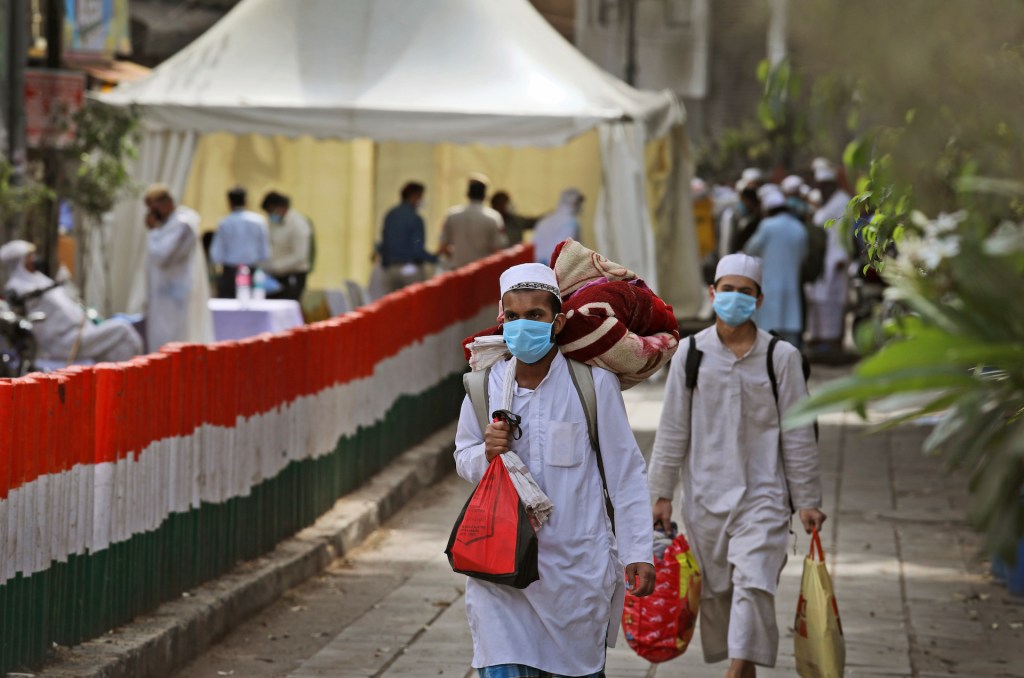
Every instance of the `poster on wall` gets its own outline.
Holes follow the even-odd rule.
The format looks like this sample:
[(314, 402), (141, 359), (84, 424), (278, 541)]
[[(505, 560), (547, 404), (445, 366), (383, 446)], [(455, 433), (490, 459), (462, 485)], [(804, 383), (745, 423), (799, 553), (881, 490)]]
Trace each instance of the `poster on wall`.
[(84, 105), (85, 75), (80, 72), (35, 69), (25, 69), (25, 107), (26, 143), (31, 148), (51, 147), (65, 148), (75, 140), (75, 131), (71, 118)]
[(72, 58), (77, 57), (94, 58), (98, 57), (111, 58), (116, 54), (129, 54), (131, 50), (128, 0), (65, 0), (65, 53)]

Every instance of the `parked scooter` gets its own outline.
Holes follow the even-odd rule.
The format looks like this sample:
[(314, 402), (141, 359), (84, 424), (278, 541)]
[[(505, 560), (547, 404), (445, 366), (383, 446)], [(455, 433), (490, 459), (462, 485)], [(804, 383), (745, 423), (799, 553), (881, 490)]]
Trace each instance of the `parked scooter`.
[(0, 378), (17, 378), (35, 371), (35, 361), (38, 349), (38, 344), (33, 333), (34, 324), (45, 321), (45, 313), (35, 313), (25, 316), (24, 309), (16, 304), (12, 306), (0, 300)]

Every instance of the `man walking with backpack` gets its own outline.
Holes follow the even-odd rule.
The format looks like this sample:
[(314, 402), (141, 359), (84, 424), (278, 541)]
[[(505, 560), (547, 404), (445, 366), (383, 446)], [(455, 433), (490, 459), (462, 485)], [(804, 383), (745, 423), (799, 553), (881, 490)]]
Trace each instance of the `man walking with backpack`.
[(730, 660), (726, 678), (750, 678), (756, 675), (756, 665), (774, 667), (779, 646), (774, 599), (786, 551), (792, 512), (797, 511), (803, 527), (809, 532), (824, 523), (817, 447), (812, 426), (782, 432), (780, 424), (783, 414), (807, 393), (800, 351), (757, 327), (751, 318), (763, 301), (761, 260), (739, 252), (720, 259), (711, 293), (717, 324), (695, 335), (674, 357), (667, 380), (664, 407), (649, 467), (649, 482), (656, 501), (652, 516), (667, 525), (672, 519), (672, 500), (678, 479), (682, 478), (683, 494), (682, 519), (702, 570), (701, 639), (706, 663)]
[[(537, 533), (539, 580), (520, 589), (471, 577), (466, 583), (466, 604), (474, 651), (473, 663), (482, 678), (542, 678), (604, 676), (605, 648), (616, 640), (626, 584), (638, 597), (650, 594), (654, 587), (653, 542), (649, 497), (643, 460), (631, 430), (615, 374), (567, 360), (553, 341), (566, 323), (553, 270), (541, 264), (524, 264), (507, 269), (500, 278), (504, 338), (513, 359), (496, 362), (487, 372), (471, 372), (466, 381), (468, 395), (463, 404), (457, 432), (455, 458), (459, 476), (479, 484), (489, 465), (513, 448), (555, 508)], [(491, 412), (506, 410), (519, 419), (513, 432), (507, 422), (491, 422)]]

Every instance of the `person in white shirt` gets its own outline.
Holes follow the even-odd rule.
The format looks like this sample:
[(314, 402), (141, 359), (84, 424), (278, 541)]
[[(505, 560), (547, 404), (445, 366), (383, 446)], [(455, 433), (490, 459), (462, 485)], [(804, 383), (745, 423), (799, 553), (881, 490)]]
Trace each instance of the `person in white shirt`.
[(275, 278), (282, 285), (282, 289), (268, 298), (300, 300), (305, 287), (311, 264), (311, 253), (313, 233), (311, 225), (306, 217), (291, 209), (291, 202), (288, 196), (272, 191), (265, 196), (261, 206), (268, 216), (269, 223), (270, 257), (263, 267), (264, 271)]
[(110, 362), (123, 362), (143, 352), (142, 338), (132, 325), (119, 319), (108, 319), (95, 324), (86, 311), (68, 292), (64, 285), (57, 282), (35, 269), (35, 246), (26, 241), (14, 240), (0, 247), (0, 271), (2, 275), (4, 296), (13, 307), (23, 307), (26, 314), (43, 313), (46, 319), (33, 325), (33, 333), (39, 346), (39, 357), (71, 364), (77, 361)]
[[(664, 406), (648, 470), (652, 496), (657, 497), (652, 518), (669, 525), (673, 514), (673, 498), (680, 476), (682, 481), (682, 518), (691, 547), (699, 561), (703, 578), (700, 616), (702, 649), (706, 663), (730, 660), (726, 678), (753, 678), (757, 666), (775, 666), (779, 639), (775, 608), (778, 579), (785, 562), (791, 517), (794, 509), (808, 532), (824, 523), (818, 453), (812, 426), (781, 431), (780, 422), (787, 411), (807, 394), (800, 352), (780, 339), (769, 356), (773, 336), (753, 324), (752, 316), (762, 302), (760, 260), (740, 252), (720, 259), (711, 291), (717, 324), (696, 334), (691, 343), (685, 341), (672, 361), (666, 384)], [(778, 395), (773, 393), (767, 360), (772, 360)], [(699, 360), (688, 381), (687, 365), (700, 351)]]
[(169, 342), (184, 342), (205, 343), (213, 340), (212, 319), (208, 306), (209, 288), (199, 234), (200, 219), (198, 213), (186, 206), (176, 206), (169, 188), (162, 184), (154, 184), (148, 188), (144, 196), (147, 211), (145, 222), (148, 230), (146, 271), (147, 275), (146, 340), (148, 350), (156, 351)]
[(614, 518), (614, 529), (606, 509), (596, 453), (589, 440), (584, 408), (572, 380), (569, 365), (553, 341), (565, 324), (554, 271), (540, 264), (522, 264), (506, 270), (500, 278), (504, 336), (514, 360), (494, 364), (489, 375), (488, 391), (491, 403), (503, 403), (505, 379), (514, 379), (511, 410), (521, 417), (521, 438), (513, 440), (507, 423), (490, 423), (482, 432), (469, 397), (464, 400), (457, 431), (455, 458), (458, 473), (469, 482), (478, 483), (493, 460), (513, 447), (554, 507), (549, 520), (537, 531), (539, 580), (522, 589), (469, 578), (466, 587), (466, 604), (474, 649), (473, 664), (482, 678), (497, 676), (603, 676), (607, 645), (614, 644), (622, 611), (625, 581), (635, 595), (646, 596), (654, 589), (653, 542), (649, 495), (643, 460), (628, 422), (616, 375), (593, 367), (597, 404), (597, 432)]
[(539, 263), (550, 265), (550, 259), (557, 245), (568, 238), (579, 240), (580, 236), (580, 226), (578, 216), (582, 210), (585, 197), (579, 190), (574, 188), (568, 188), (562, 192), (559, 202), (554, 211), (540, 219), (536, 224), (533, 238), (535, 259)]
[[(841, 349), (845, 328), (845, 315), (849, 280), (848, 269), (850, 256), (840, 237), (842, 229), (836, 225), (825, 229), (827, 234), (827, 247), (822, 275), (815, 281), (806, 285), (808, 342), (811, 349), (837, 351)], [(838, 186), (836, 171), (832, 167), (819, 162), (814, 175), (815, 182), (824, 202), (813, 214), (813, 226), (823, 229), (829, 221), (843, 219), (850, 196)]]

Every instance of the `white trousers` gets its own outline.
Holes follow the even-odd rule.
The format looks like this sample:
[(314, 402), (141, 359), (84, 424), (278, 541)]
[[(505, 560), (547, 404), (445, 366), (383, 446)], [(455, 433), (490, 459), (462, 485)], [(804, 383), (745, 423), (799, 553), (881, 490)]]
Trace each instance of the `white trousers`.
[(777, 659), (779, 634), (776, 618), (774, 596), (766, 591), (750, 588), (734, 587), (731, 592), (701, 600), (700, 619), (700, 629), (703, 653), (706, 663), (713, 663), (728, 659), (746, 660), (765, 667), (774, 667)]

